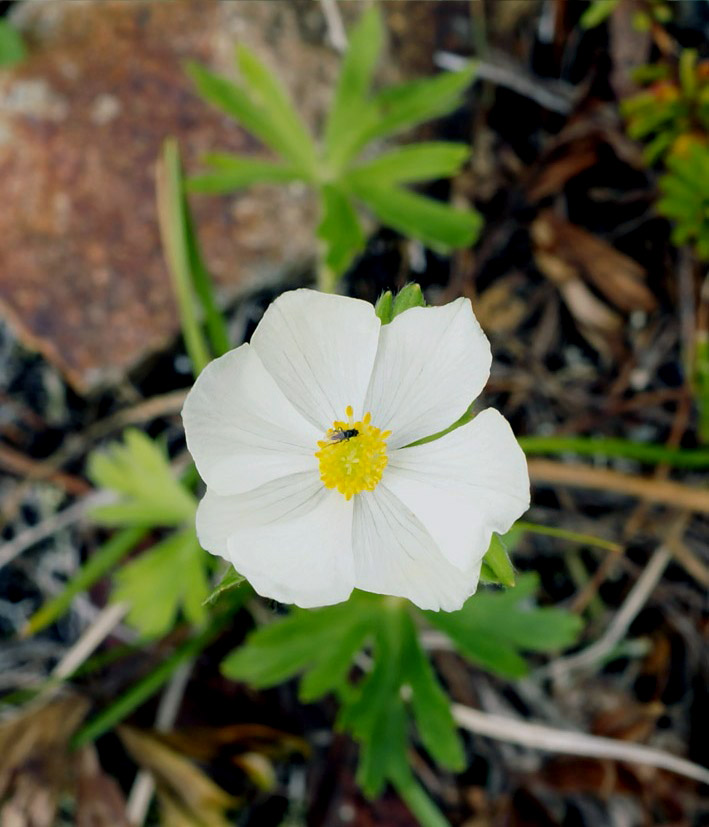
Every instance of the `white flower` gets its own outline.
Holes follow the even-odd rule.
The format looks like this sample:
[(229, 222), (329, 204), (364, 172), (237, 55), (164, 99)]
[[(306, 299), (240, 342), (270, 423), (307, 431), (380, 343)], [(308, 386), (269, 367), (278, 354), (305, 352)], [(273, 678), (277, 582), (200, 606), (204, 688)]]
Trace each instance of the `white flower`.
[(481, 564), (493, 531), (504, 533), (529, 506), (529, 482), (525, 458), (506, 420), (494, 408), (481, 412), (469, 423), (432, 442), (407, 448), (411, 443), (445, 429), (465, 412), (488, 380), (491, 350), (466, 298), (441, 307), (409, 309), (382, 327), (370, 303), (303, 289), (283, 294), (267, 309), (250, 342), (213, 361), (199, 376), (185, 403), (183, 414), (188, 447), (208, 488), (197, 513), (197, 533), (204, 548), (229, 560), (261, 595), (308, 608), (345, 601), (353, 588), (406, 598), (425, 609), (457, 610), (476, 589)]

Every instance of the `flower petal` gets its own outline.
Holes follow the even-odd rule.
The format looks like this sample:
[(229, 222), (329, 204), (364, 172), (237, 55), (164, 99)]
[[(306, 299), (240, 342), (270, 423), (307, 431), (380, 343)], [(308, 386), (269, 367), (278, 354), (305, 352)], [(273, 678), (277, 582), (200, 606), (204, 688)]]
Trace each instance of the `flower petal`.
[(442, 307), (413, 308), (396, 317), (391, 323), (382, 327), (376, 359), (365, 405), (377, 427), (393, 431), (389, 443), (391, 448), (398, 448), (444, 429), (462, 415), (482, 390), (489, 375), (491, 356), (489, 343), (475, 317), (469, 299), (459, 299)]
[(293, 406), (322, 433), (332, 426), (333, 421), (345, 418), (345, 407), (352, 405), (357, 419), (364, 413), (363, 405), (372, 370), (381, 325), (371, 304), (359, 300), (302, 289), (281, 294), (268, 308), (250, 340), (264, 365)]
[(243, 345), (210, 363), (201, 373), (187, 397), (182, 412), (188, 447), (201, 476), (211, 488), (223, 495), (248, 491), (279, 477), (318, 468), (314, 454), (321, 434), (293, 408), (264, 367), (256, 353), (249, 345)]
[(245, 494), (221, 496), (208, 489), (197, 510), (197, 534), (204, 548), (229, 560), (261, 596), (307, 608), (334, 604), (347, 599), (354, 585), (352, 553), (352, 519), (353, 505), (336, 492), (325, 490), (315, 472), (297, 474), (271, 482)]
[(471, 422), (432, 442), (391, 453), (382, 482), (416, 514), (433, 538), (445, 557), (455, 566), (465, 571), (478, 564), (488, 549), (492, 532), (505, 533), (529, 507), (529, 481), (526, 460), (505, 418), (494, 409), (487, 409), (476, 416)]
[(374, 593), (405, 597), (423, 609), (454, 611), (460, 608), (468, 597), (475, 592), (479, 574), (471, 570), (464, 574), (444, 558), (428, 532), (414, 514), (381, 483), (373, 492), (364, 492), (355, 498), (353, 530), (353, 546), (356, 587)]

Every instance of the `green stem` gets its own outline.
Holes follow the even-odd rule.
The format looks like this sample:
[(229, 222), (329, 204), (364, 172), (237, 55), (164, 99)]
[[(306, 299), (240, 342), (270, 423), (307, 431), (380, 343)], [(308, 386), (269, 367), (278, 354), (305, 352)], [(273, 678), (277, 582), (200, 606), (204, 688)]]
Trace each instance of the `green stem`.
[(411, 773), (398, 773), (396, 778), (391, 779), (393, 785), (400, 797), (405, 803), (422, 827), (450, 827), (450, 823), (446, 819)]
[(513, 528), (528, 532), (563, 539), (577, 544), (597, 547), (612, 552), (619, 552), (623, 550), (620, 544), (600, 538), (596, 536), (567, 530), (562, 528), (552, 527), (525, 521), (517, 521)]
[[(694, 469), (702, 469), (709, 468), (709, 449), (692, 449), (670, 448), (663, 445), (651, 443), (639, 443), (617, 438), (602, 438), (578, 436), (573, 437), (559, 436), (526, 436), (517, 438), (519, 443), (527, 456), (573, 453), (583, 456), (625, 458), (653, 465), (664, 464), (679, 468)], [(408, 447), (424, 444), (438, 439), (472, 420), (475, 416), (467, 410), (459, 419), (446, 429), (411, 443)]]
[(641, 443), (615, 438), (548, 436), (527, 436), (518, 438), (519, 443), (527, 455), (574, 453), (583, 456), (598, 456), (627, 458), (653, 465), (658, 464), (667, 464), (678, 468), (699, 469), (709, 467), (709, 450), (705, 449), (691, 450), (667, 447), (663, 445)]
[(319, 252), (317, 267), (317, 287), (321, 292), (330, 293), (335, 293), (338, 281), (336, 274), (324, 262)]
[(67, 611), (76, 595), (89, 588), (120, 561), (127, 553), (131, 551), (149, 531), (144, 527), (134, 527), (124, 529), (116, 533), (97, 550), (91, 556), (61, 593), (45, 604), (28, 620), (22, 631), (22, 637), (29, 637), (52, 623)]
[(197, 655), (214, 639), (240, 604), (234, 602), (228, 611), (213, 619), (211, 623), (198, 634), (188, 640), (180, 646), (154, 670), (131, 687), (115, 701), (81, 728), (72, 739), (72, 748), (77, 748), (96, 739), (123, 720), (138, 707), (155, 694), (168, 680), (180, 663)]
[(193, 289), (183, 201), (179, 152), (175, 139), (170, 138), (165, 141), (162, 154), (157, 167), (157, 207), (161, 237), (178, 307), (185, 346), (192, 363), (193, 372), (196, 377), (210, 360), (206, 342), (195, 312), (196, 303)]

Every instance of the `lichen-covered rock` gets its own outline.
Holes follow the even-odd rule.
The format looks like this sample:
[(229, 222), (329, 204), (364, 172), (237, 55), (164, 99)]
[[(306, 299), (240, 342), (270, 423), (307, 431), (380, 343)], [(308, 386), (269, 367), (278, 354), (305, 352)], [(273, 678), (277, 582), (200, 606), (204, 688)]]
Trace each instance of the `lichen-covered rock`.
[[(146, 355), (165, 345), (178, 331), (177, 316), (159, 242), (154, 197), (154, 164), (165, 136), (177, 136), (188, 169), (197, 169), (199, 156), (212, 148), (261, 155), (265, 152), (245, 131), (197, 98), (181, 66), (190, 57), (230, 74), (234, 43), (241, 39), (272, 65), (290, 87), (307, 119), (315, 122), (321, 115), (336, 68), (336, 57), (320, 43), (305, 43), (296, 5), (290, 3), (238, 2), (53, 2), (20, 4), (15, 19), (32, 49), (29, 58), (13, 70), (0, 73), (0, 310), (10, 319), (22, 341), (52, 360), (80, 393), (116, 380)], [(194, 197), (193, 206), (209, 268), (225, 296), (274, 279), (309, 260), (313, 252), (314, 203), (303, 190), (261, 187), (228, 198)]]

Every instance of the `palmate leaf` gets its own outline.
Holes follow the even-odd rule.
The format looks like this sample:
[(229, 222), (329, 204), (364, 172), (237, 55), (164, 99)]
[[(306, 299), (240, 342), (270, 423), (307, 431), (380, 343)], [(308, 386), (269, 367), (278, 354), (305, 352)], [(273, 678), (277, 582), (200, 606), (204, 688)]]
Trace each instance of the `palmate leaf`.
[(129, 429), (124, 434), (124, 443), (114, 443), (106, 449), (99, 449), (90, 454), (88, 464), (88, 475), (95, 485), (118, 493), (122, 498), (115, 504), (98, 507), (92, 511), (92, 516), (101, 523), (112, 526), (122, 525), (175, 526), (193, 523), (197, 503), (195, 498), (174, 476), (165, 453), (157, 443), (137, 429)]
[[(284, 619), (253, 632), (242, 647), (230, 654), (222, 663), (222, 671), (227, 677), (245, 681), (256, 687), (268, 687), (300, 674), (299, 696), (305, 701), (313, 701), (331, 691), (340, 696), (341, 708), (338, 725), (350, 733), (361, 745), (359, 779), (367, 795), (376, 795), (387, 781), (402, 777), (409, 772), (406, 755), (409, 718), (415, 722), (423, 744), (438, 762), (451, 769), (462, 769), (463, 749), (451, 714), (449, 701), (419, 644), (408, 606), (356, 591), (347, 603), (316, 610), (296, 610)], [(351, 671), (359, 652), (371, 642), (374, 668), (358, 682), (351, 682)], [(412, 699), (408, 705), (401, 698), (406, 686)]]
[(336, 150), (332, 152), (329, 160), (334, 171), (339, 172), (346, 168), (367, 144), (376, 139), (395, 136), (421, 123), (449, 114), (461, 105), (465, 91), (471, 83), (476, 67), (472, 64), (457, 72), (444, 72), (432, 78), (424, 78), (382, 90), (360, 105), (348, 120), (347, 129), (342, 131)]
[(306, 148), (299, 143), (298, 137), (283, 131), (282, 124), (264, 105), (264, 97), (257, 103), (244, 89), (227, 79), (211, 72), (195, 62), (189, 62), (186, 68), (202, 97), (217, 106), (236, 120), (245, 128), (251, 132), (268, 147), (283, 157), (306, 178), (310, 178), (313, 170), (305, 160), (310, 156), (311, 148)]
[(394, 136), (425, 122), (451, 113), (462, 104), (464, 94), (475, 75), (475, 63), (470, 64), (457, 72), (443, 72), (431, 78), (419, 79), (382, 90), (371, 98), (366, 117), (351, 124), (352, 129), (348, 142), (348, 160), (356, 156), (363, 147), (374, 139)]
[(142, 554), (117, 572), (112, 599), (116, 602), (127, 601), (131, 607), (127, 616), (127, 621), (146, 636), (159, 636), (169, 631), (175, 623), (180, 607), (190, 622), (197, 624), (205, 620), (206, 612), (203, 604), (209, 593), (209, 585), (205, 565), (208, 561), (192, 529), (174, 533)]
[[(258, 688), (272, 686), (302, 672), (320, 668), (320, 664), (331, 659), (336, 651), (343, 647), (343, 642), (352, 629), (364, 628), (363, 635), (356, 647), (358, 651), (371, 623), (370, 613), (364, 613), (360, 616), (352, 608), (350, 602), (318, 610), (294, 610), (284, 619), (259, 629), (250, 634), (245, 645), (234, 651), (222, 662), (221, 669), (227, 677), (237, 680), (242, 680)], [(334, 672), (329, 684), (324, 687), (322, 694), (334, 688), (336, 679)], [(350, 655), (350, 661), (354, 656), (354, 650)], [(310, 699), (317, 696), (308, 693)]]
[(505, 677), (521, 677), (529, 671), (521, 651), (555, 651), (566, 647), (573, 643), (581, 630), (582, 620), (577, 616), (557, 608), (538, 608), (531, 604), (531, 599), (538, 587), (538, 577), (532, 573), (519, 577), (515, 588), (506, 591), (478, 593), (470, 599), (460, 611), (449, 613), (425, 612), (429, 622), (447, 634), (461, 653), (485, 668)]

